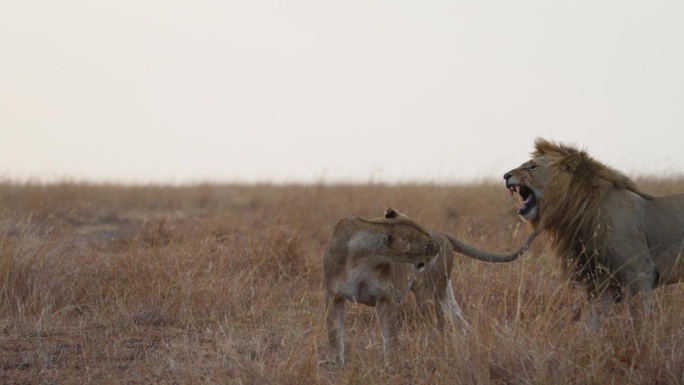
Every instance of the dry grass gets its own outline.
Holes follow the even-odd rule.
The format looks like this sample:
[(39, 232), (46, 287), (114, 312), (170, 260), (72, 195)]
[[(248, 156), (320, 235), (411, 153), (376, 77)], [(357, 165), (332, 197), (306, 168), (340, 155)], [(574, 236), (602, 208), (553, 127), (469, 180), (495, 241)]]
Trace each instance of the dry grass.
[[(521, 260), (508, 264), (488, 264), (457, 256), (453, 278), (455, 294), (473, 328), (467, 333), (435, 330), (419, 322), (414, 302), (408, 300), (401, 308), (401, 361), (389, 366), (383, 364), (380, 332), (371, 308), (350, 305), (346, 333), (348, 364), (333, 370), (316, 365), (326, 357), (326, 341), (322, 318), (322, 253), (333, 224), (344, 215), (379, 216), (389, 204), (427, 226), (444, 230), (474, 245), (494, 251), (504, 251), (521, 243), (530, 230), (518, 219), (502, 186), (373, 185), (357, 186), (199, 186), (183, 188), (95, 186), (65, 184), (51, 186), (0, 184), (0, 383), (233, 383), (238, 384), (419, 383), (442, 384), (684, 384), (684, 332), (682, 288), (676, 285), (657, 290), (657, 312), (646, 332), (626, 333), (628, 321), (619, 307), (598, 336), (588, 333), (577, 319), (584, 300), (582, 293), (560, 280), (556, 263), (540, 241)], [(644, 190), (656, 194), (684, 191), (684, 180), (641, 180)]]

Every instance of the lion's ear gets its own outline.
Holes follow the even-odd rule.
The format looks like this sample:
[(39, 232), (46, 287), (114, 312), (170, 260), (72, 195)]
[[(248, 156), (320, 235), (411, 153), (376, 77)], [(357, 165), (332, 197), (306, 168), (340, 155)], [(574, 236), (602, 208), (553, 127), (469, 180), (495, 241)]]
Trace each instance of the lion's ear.
[(573, 153), (571, 154), (566, 156), (561, 162), (561, 166), (562, 170), (570, 173), (574, 172), (581, 162), (582, 158), (580, 154), (578, 153)]
[(393, 219), (397, 217), (397, 212), (393, 209), (390, 207), (388, 207), (385, 212), (384, 217), (388, 219)]

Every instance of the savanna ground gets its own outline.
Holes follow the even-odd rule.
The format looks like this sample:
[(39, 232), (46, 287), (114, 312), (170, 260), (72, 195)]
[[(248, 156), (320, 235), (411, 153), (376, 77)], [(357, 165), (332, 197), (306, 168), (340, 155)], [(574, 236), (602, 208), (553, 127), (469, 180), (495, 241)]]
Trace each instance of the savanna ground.
[[(0, 383), (145, 383), (324, 384), (684, 384), (684, 286), (674, 285), (657, 290), (655, 315), (644, 330), (631, 333), (626, 313), (621, 306), (606, 320), (600, 333), (590, 334), (581, 323), (582, 292), (561, 279), (559, 266), (540, 238), (520, 260), (506, 264), (488, 264), (457, 255), (452, 278), (456, 297), (472, 327), (465, 334), (449, 328), (440, 331), (422, 322), (411, 297), (400, 307), (400, 354), (397, 362), (385, 366), (379, 329), (372, 308), (350, 304), (345, 334), (348, 364), (336, 370), (317, 364), (326, 358), (327, 342), (323, 319), (322, 253), (333, 226), (341, 216), (378, 217), (389, 204), (428, 227), (440, 229), (476, 246), (491, 251), (506, 251), (520, 245), (531, 230), (519, 219), (503, 185), (368, 185), (133, 187), (66, 184), (44, 185), (0, 184)], [(645, 191), (658, 195), (684, 191), (684, 179), (638, 181)]]

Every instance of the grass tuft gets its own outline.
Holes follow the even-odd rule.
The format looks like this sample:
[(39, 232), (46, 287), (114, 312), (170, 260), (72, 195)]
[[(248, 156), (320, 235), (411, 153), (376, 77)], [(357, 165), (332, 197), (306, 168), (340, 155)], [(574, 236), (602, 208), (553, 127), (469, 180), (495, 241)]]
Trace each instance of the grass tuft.
[[(327, 384), (348, 383), (425, 384), (593, 384), (616, 383), (665, 384), (684, 383), (683, 287), (677, 284), (657, 290), (655, 315), (635, 333), (624, 310), (618, 306), (598, 334), (589, 333), (582, 324), (583, 293), (561, 278), (558, 262), (540, 240), (518, 262), (491, 265), (457, 255), (452, 278), (456, 297), (471, 326), (464, 332), (447, 325), (442, 331), (425, 322), (411, 299), (400, 305), (400, 355), (392, 365), (384, 363), (381, 334), (372, 308), (349, 304), (345, 336), (348, 363), (340, 368), (326, 366), (327, 338), (323, 318), (322, 253), (333, 226), (341, 216), (378, 217), (390, 206), (411, 216), (424, 226), (443, 230), (478, 247), (493, 251), (507, 251), (521, 244), (530, 230), (516, 215), (503, 186), (480, 184), (457, 186), (417, 185), (198, 186), (170, 188), (64, 184), (42, 185), (4, 183), (0, 201), (0, 383), (146, 383)], [(684, 180), (642, 180), (640, 186), (653, 195), (684, 191)]]

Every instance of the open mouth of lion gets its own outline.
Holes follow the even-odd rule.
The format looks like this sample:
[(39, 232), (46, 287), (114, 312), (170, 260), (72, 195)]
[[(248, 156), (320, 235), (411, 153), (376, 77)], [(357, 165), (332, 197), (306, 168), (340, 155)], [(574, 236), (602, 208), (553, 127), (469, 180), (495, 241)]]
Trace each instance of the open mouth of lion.
[(523, 185), (509, 185), (508, 188), (512, 196), (514, 196), (516, 192), (520, 199), (516, 204), (518, 211), (518, 215), (524, 215), (530, 212), (534, 208), (537, 203), (536, 197), (533, 191), (529, 188)]

